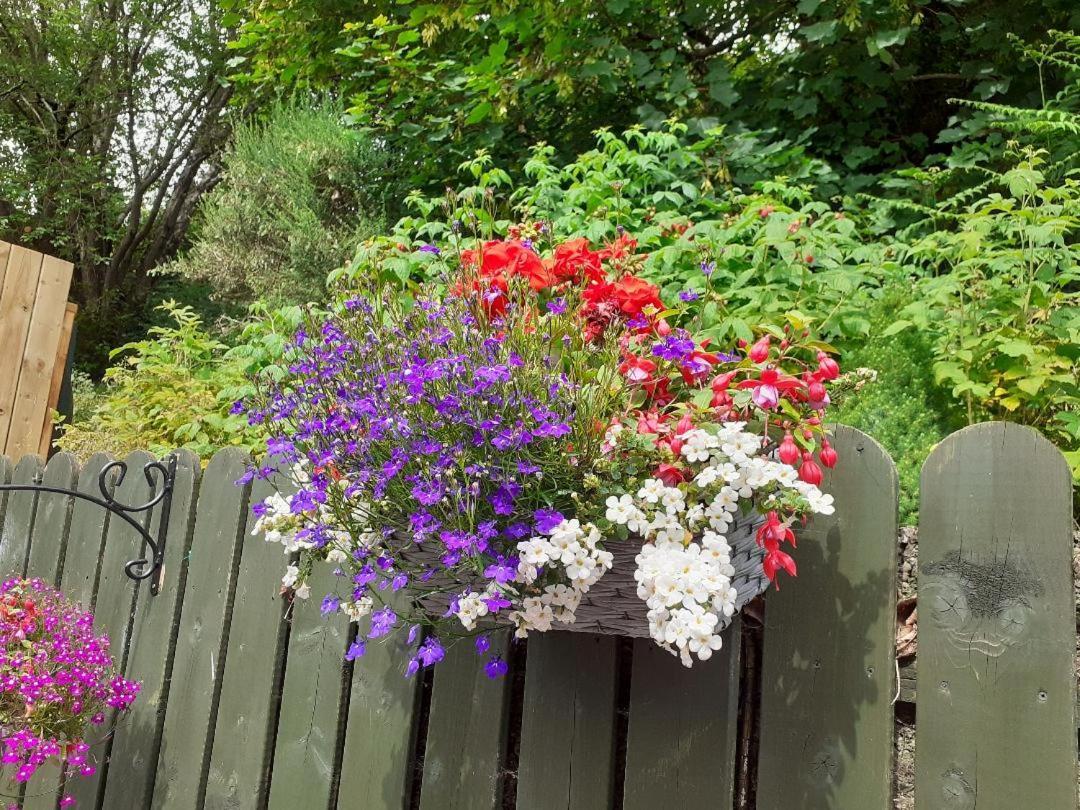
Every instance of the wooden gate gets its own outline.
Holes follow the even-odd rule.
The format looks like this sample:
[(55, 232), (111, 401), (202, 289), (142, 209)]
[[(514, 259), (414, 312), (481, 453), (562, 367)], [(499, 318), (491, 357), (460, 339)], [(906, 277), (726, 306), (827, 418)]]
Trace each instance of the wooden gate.
[(15, 245), (0, 241), (0, 452), (16, 458), (27, 453), (47, 453), (52, 432), (51, 410), (57, 406), (75, 314), (75, 305), (67, 302), (73, 267), (71, 263)]
[[(317, 597), (290, 607), (276, 596), (284, 561), (279, 547), (250, 536), (249, 503), (268, 494), (269, 485), (234, 486), (247, 461), (238, 450), (221, 450), (202, 472), (197, 457), (182, 451), (170, 523), (163, 591), (155, 597), (123, 576), (123, 563), (138, 552), (131, 530), (94, 506), (53, 494), (10, 493), (0, 504), (0, 570), (43, 577), (94, 608), (128, 677), (143, 681), (143, 693), (112, 738), (97, 741), (98, 774), (69, 786), (82, 808), (269, 808), (285, 810), (539, 810), (791, 808), (886, 810), (892, 803), (897, 478), (892, 462), (872, 439), (842, 427), (835, 438), (843, 463), (826, 478), (838, 511), (806, 529), (798, 551), (800, 578), (767, 595), (762, 649), (744, 643), (738, 622), (728, 631), (722, 653), (688, 671), (649, 642), (552, 632), (513, 646), (503, 637), (512, 673), (497, 682), (485, 678), (469, 644), (451, 648), (446, 661), (416, 680), (402, 677), (404, 657), (376, 644), (355, 665), (342, 662), (351, 628), (341, 617), (322, 618)], [(1059, 452), (1032, 429), (989, 422), (955, 433), (935, 449), (922, 472), (917, 798), (919, 808), (1008, 810), (1076, 807), (1075, 624), (1071, 561), (1069, 472)], [(44, 481), (94, 492), (103, 454), (80, 466), (61, 453), (44, 466), (36, 456), (0, 464), (0, 480)], [(151, 457), (135, 452), (116, 494), (120, 502), (141, 502), (148, 486), (136, 472)], [(56, 807), (56, 770), (39, 774), (27, 789), (26, 808)]]

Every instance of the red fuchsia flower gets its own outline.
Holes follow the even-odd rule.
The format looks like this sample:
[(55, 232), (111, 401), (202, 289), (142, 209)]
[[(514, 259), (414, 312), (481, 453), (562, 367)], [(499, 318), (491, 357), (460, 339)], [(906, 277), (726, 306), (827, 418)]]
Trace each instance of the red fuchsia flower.
[(827, 439), (823, 439), (819, 457), (823, 465), (828, 468), (834, 468), (838, 461), (838, 455)]
[(798, 389), (803, 384), (798, 379), (781, 375), (775, 368), (767, 368), (762, 371), (760, 378), (753, 380), (745, 380), (739, 383), (738, 387), (744, 389), (748, 388), (752, 389), (751, 397), (756, 406), (764, 410), (772, 410), (778, 408), (780, 396), (785, 393)]
[(781, 569), (785, 570), (792, 576), (796, 576), (796, 568), (795, 561), (787, 554), (779, 549), (782, 542), (788, 542), (795, 548), (796, 538), (789, 525), (780, 521), (779, 516), (776, 511), (770, 511), (756, 533), (757, 542), (766, 552), (763, 561), (764, 572), (771, 582), (776, 583), (776, 573)]
[(778, 456), (780, 461), (793, 467), (799, 459), (800, 455), (798, 448), (794, 441), (792, 433), (787, 431), (778, 448)]
[(748, 353), (749, 358), (755, 363), (761, 363), (768, 359), (770, 347), (770, 335), (765, 335), (753, 344)]
[(798, 471), (799, 478), (805, 482), (816, 486), (820, 486), (823, 479), (823, 473), (819, 465), (814, 461), (811, 453), (805, 450), (802, 457), (803, 459)]
[(823, 380), (834, 380), (840, 375), (840, 369), (838, 363), (823, 351), (819, 351), (817, 357), (819, 364), (819, 372)]
[(647, 358), (632, 354), (625, 357), (624, 361), (620, 366), (620, 371), (628, 380), (642, 385), (651, 379), (657, 368), (657, 364), (653, 361)]
[(637, 431), (640, 435), (654, 434), (660, 434), (667, 431), (667, 427), (664, 423), (663, 418), (655, 409), (650, 411), (643, 411), (638, 414)]
[(566, 241), (556, 246), (551, 257), (545, 263), (556, 279), (576, 283), (583, 281), (596, 282), (602, 281), (606, 278), (601, 265), (602, 253), (591, 250), (587, 238), (579, 238)]
[(810, 407), (816, 410), (821, 410), (827, 407), (830, 401), (828, 393), (823, 383), (817, 379), (812, 379), (808, 384), (807, 389), (808, 403)]
[(687, 385), (694, 385), (702, 381), (721, 360), (718, 354), (705, 351), (710, 339), (705, 339), (700, 343), (700, 348), (696, 348), (685, 358), (680, 366), (680, 374)]

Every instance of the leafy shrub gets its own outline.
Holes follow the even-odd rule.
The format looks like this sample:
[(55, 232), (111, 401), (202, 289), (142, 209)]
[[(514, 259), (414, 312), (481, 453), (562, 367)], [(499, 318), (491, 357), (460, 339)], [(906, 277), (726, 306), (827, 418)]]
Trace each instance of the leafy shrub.
[(252, 390), (247, 373), (271, 365), (285, 344), (277, 329), (291, 331), (300, 318), (299, 308), (266, 314), (243, 329), (244, 350), (232, 349), (206, 332), (200, 319), (188, 307), (178, 307), (168, 301), (163, 307), (175, 324), (167, 327), (153, 327), (145, 340), (133, 342), (114, 350), (113, 356), (123, 356), (123, 361), (108, 370), (101, 390), (93, 399), (89, 414), (84, 416), (86, 405), (77, 402), (77, 416), (58, 441), (58, 446), (83, 458), (101, 450), (122, 456), (134, 449), (145, 449), (158, 455), (179, 447), (188, 447), (205, 459), (222, 446), (256, 447), (262, 435), (232, 410), (232, 403)]
[(265, 121), (239, 126), (231, 149), (224, 159), (224, 180), (202, 201), (193, 228), (193, 242), (188, 254), (164, 270), (209, 283), (218, 297), (246, 303), (256, 300), (297, 303), (320, 297), (327, 273), (345, 262), (359, 240), (381, 226), (390, 186), (386, 178), (388, 160), (385, 152), (345, 125), (341, 111), (329, 103), (313, 106), (283, 104), (273, 107)]

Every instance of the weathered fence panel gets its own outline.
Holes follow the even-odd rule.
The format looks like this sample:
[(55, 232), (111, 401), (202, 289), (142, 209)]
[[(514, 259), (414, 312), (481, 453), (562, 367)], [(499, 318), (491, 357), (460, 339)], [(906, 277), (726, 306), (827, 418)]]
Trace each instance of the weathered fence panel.
[(757, 797), (762, 808), (884, 808), (890, 804), (892, 765), (898, 478), (894, 464), (885, 451), (865, 434), (847, 427), (837, 427), (834, 444), (843, 462), (829, 472), (824, 487), (835, 497), (835, 515), (817, 517), (799, 534), (798, 580), (768, 594), (762, 666), (762, 696)]
[(916, 785), (919, 808), (993, 810), (1076, 807), (1077, 778), (1074, 661), (1076, 619), (1073, 593), (1069, 470), (1059, 451), (1033, 429), (1005, 423), (985, 423), (962, 430), (939, 444), (924, 465), (921, 482), (919, 591), (920, 597), (918, 720), (916, 756)]
[[(374, 645), (352, 665), (342, 660), (354, 632), (343, 616), (321, 617), (321, 596), (348, 586), (327, 573), (314, 582), (311, 599), (290, 604), (275, 595), (285, 559), (280, 547), (251, 536), (250, 501), (269, 493), (268, 484), (234, 486), (246, 463), (239, 450), (217, 454), (204, 473), (191, 453), (180, 453), (160, 595), (124, 576), (123, 565), (143, 551), (130, 526), (93, 504), (56, 494), (0, 493), (0, 560), (4, 575), (26, 572), (59, 582), (67, 594), (94, 607), (126, 675), (143, 681), (143, 694), (112, 737), (93, 740), (100, 772), (58, 789), (59, 768), (43, 769), (25, 791), (26, 810), (56, 810), (59, 796), (71, 792), (85, 810), (164, 808), (283, 810), (577, 810), (734, 807), (739, 710), (753, 695), (740, 692), (744, 670), (739, 622), (729, 629), (715, 658), (690, 670), (650, 643), (554, 632), (511, 651), (506, 632), (492, 644), (525, 678), (520, 693), (513, 678), (489, 681), (470, 642), (455, 647), (429, 677), (404, 678), (404, 639)], [(918, 803), (920, 808), (1075, 807), (1074, 644), (1068, 473), (1057, 451), (1031, 431), (1013, 426), (982, 424), (943, 442), (924, 468), (919, 658)], [(843, 461), (825, 482), (837, 499), (836, 515), (814, 521), (800, 537), (799, 579), (768, 595), (762, 664), (757, 808), (887, 809), (891, 803), (896, 481), (891, 461), (870, 438), (842, 427), (835, 437)], [(0, 481), (46, 481), (98, 495), (97, 477), (110, 458), (99, 454), (81, 466), (60, 453), (43, 470), (40, 458), (0, 459)], [(146, 501), (145, 453), (134, 453), (123, 483), (106, 482), (120, 502)]]

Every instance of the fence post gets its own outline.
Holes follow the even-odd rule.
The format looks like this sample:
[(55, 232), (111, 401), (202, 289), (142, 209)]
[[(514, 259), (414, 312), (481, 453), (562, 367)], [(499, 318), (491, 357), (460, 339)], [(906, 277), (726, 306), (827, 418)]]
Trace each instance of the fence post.
[(923, 467), (921, 483), (919, 592), (918, 707), (916, 785), (918, 808), (993, 810), (1076, 807), (1076, 746), (1074, 658), (1076, 640), (1070, 528), (1071, 476), (1062, 454), (1034, 429), (1006, 423), (983, 423), (952, 434), (935, 449)]

